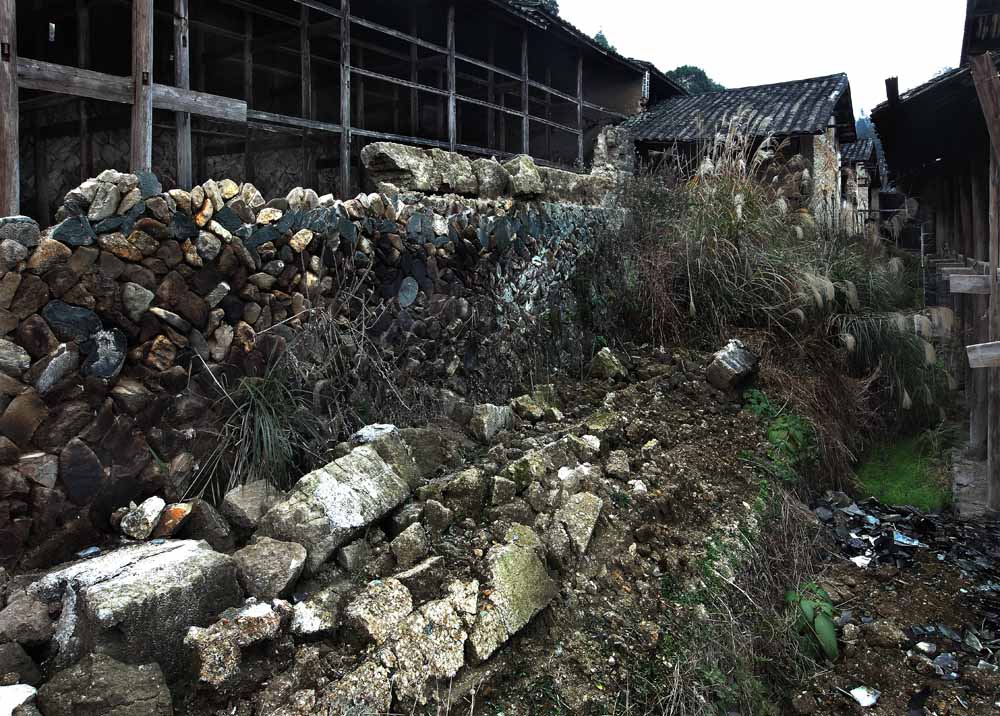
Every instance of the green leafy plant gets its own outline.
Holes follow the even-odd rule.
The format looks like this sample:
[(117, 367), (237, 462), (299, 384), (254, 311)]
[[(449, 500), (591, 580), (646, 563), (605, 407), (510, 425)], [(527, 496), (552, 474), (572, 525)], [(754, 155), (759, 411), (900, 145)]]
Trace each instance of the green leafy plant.
[(750, 459), (749, 461), (782, 481), (792, 483), (797, 482), (807, 467), (819, 457), (815, 430), (812, 424), (801, 416), (776, 408), (765, 393), (755, 388), (744, 392), (745, 406), (756, 416), (767, 421), (767, 437), (769, 445), (765, 460)]
[(796, 628), (802, 640), (803, 647), (806, 651), (825, 656), (829, 661), (836, 661), (839, 655), (839, 650), (834, 619), (834, 608), (829, 594), (815, 583), (807, 583), (795, 591), (789, 591), (786, 595), (786, 601), (794, 611), (796, 616)]

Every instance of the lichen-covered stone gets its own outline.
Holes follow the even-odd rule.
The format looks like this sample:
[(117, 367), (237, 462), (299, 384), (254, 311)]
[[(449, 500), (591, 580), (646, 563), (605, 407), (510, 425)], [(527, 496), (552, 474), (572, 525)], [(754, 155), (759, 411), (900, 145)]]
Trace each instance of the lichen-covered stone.
[(345, 611), (345, 622), (361, 638), (380, 645), (392, 636), (398, 626), (414, 609), (410, 593), (402, 583), (394, 579), (371, 582), (356, 596), (350, 602)]
[(470, 424), (470, 430), (477, 439), (484, 443), (490, 443), (497, 434), (513, 427), (514, 411), (508, 406), (500, 406), (489, 404), (482, 404), (475, 406)]
[(268, 601), (276, 598), (289, 596), (302, 571), (306, 557), (306, 548), (294, 543), (277, 541), (263, 536), (232, 555), (240, 569), (240, 582), (246, 594), (261, 601)]

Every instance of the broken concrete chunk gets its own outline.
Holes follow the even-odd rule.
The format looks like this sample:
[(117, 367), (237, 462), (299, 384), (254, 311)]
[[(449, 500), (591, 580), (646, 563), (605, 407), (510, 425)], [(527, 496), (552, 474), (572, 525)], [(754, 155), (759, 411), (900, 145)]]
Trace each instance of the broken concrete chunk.
[(237, 581), (237, 567), (232, 558), (215, 552), (204, 542), (177, 540), (160, 543), (144, 543), (132, 545), (89, 559), (54, 569), (28, 587), (29, 594), (49, 603), (63, 600), (63, 609), (55, 639), (59, 646), (59, 663), (70, 664), (83, 654), (95, 650), (110, 649), (131, 663), (158, 662), (169, 678), (180, 676), (185, 666), (184, 632), (188, 626), (206, 624), (223, 610), (242, 601), (242, 593)]
[(311, 574), (360, 529), (386, 514), (404, 501), (411, 493), (406, 481), (385, 462), (373, 446), (365, 445), (354, 449), (347, 455), (303, 477), (285, 499), (270, 510), (261, 520), (260, 534), (303, 545), (308, 552), (305, 574)]
[(473, 415), (469, 425), (471, 433), (482, 443), (489, 443), (499, 433), (512, 427), (514, 415), (513, 410), (508, 406), (500, 406), (489, 404), (476, 405), (473, 411)]
[(266, 537), (262, 537), (232, 555), (240, 569), (240, 583), (247, 595), (264, 602), (280, 597), (285, 597), (290, 594), (302, 571), (306, 557), (306, 549), (299, 544), (279, 541)]
[(494, 609), (480, 612), (470, 637), (471, 655), (477, 663), (489, 658), (500, 646), (530, 622), (532, 618), (548, 605), (557, 592), (557, 586), (549, 576), (544, 564), (533, 547), (516, 542), (493, 546), (487, 555), (488, 582), (492, 589), (489, 599)]
[(398, 626), (413, 610), (412, 598), (409, 592), (401, 582), (395, 579), (372, 581), (351, 601), (345, 612), (346, 624), (365, 640), (381, 644), (390, 638)]
[(555, 513), (555, 519), (564, 525), (577, 553), (581, 555), (586, 553), (604, 501), (590, 493), (580, 493), (570, 497), (564, 506)]
[(292, 615), (292, 606), (286, 602), (277, 599), (271, 604), (250, 599), (245, 607), (231, 609), (223, 613), (217, 621), (208, 628), (192, 627), (187, 632), (183, 642), (194, 651), (199, 670), (198, 677), (203, 682), (217, 688), (225, 686), (233, 681), (238, 674), (244, 648), (277, 637)]
[(759, 360), (757, 356), (747, 349), (741, 341), (735, 339), (729, 341), (725, 347), (716, 353), (706, 372), (706, 378), (711, 385), (720, 390), (727, 391), (737, 387), (756, 372)]
[(47, 716), (172, 716), (173, 710), (171, 696), (161, 669), (154, 663), (136, 666), (122, 663), (102, 654), (87, 655), (77, 664), (54, 675), (51, 680), (40, 688), (37, 697), (39, 708)]

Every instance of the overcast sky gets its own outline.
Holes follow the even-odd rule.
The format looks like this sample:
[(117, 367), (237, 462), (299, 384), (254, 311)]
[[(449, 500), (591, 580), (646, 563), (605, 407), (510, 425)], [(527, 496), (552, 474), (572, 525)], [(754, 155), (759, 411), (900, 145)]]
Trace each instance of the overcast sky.
[(943, 68), (958, 65), (961, 49), (966, 0), (842, 0), (824, 3), (804, 0), (560, 0), (560, 15), (591, 35), (601, 29), (622, 54), (654, 62), (664, 72), (684, 64), (698, 65), (725, 87), (741, 87), (846, 72), (850, 79), (855, 112), (868, 111), (885, 99), (884, 78), (899, 76), (901, 92), (922, 83)]

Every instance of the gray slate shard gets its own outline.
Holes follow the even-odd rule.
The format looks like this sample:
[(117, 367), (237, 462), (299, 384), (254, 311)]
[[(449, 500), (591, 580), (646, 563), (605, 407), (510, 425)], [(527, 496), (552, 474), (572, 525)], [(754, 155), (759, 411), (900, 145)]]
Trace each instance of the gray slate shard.
[(338, 223), (338, 227), (339, 235), (347, 241), (352, 248), (356, 247), (358, 239), (357, 227), (346, 217), (341, 217)]
[(419, 286), (416, 280), (411, 277), (405, 277), (401, 283), (398, 294), (399, 304), (401, 308), (406, 308), (412, 305), (416, 300), (419, 290)]
[(276, 244), (281, 239), (281, 235), (272, 225), (264, 225), (258, 227), (254, 230), (249, 238), (244, 240), (244, 244), (247, 249), (254, 250), (266, 243), (270, 242)]
[[(178, 241), (193, 240), (197, 238), (199, 234), (199, 228), (192, 218), (179, 211), (174, 213), (169, 227), (171, 236)], [(223, 226), (232, 232), (234, 230), (223, 224)], [(216, 220), (218, 220), (218, 215), (215, 216)]]
[(125, 217), (116, 215), (104, 219), (93, 227), (95, 234), (101, 235), (99, 234), (113, 233), (120, 230), (125, 221)]
[(89, 338), (103, 328), (100, 319), (94, 311), (81, 307), (71, 305), (59, 300), (52, 300), (43, 308), (42, 314), (56, 336), (62, 341), (76, 341), (81, 342)]
[[(229, 232), (233, 233), (239, 229), (243, 224), (236, 212), (230, 206), (225, 206), (214, 214), (213, 219)], [(197, 226), (195, 230), (197, 231)]]
[(139, 180), (139, 188), (143, 199), (147, 199), (156, 195), (162, 193), (162, 186), (158, 178), (151, 172), (145, 171), (141, 171), (136, 173)]
[(99, 330), (81, 344), (81, 348), (85, 355), (82, 365), (81, 371), (83, 375), (96, 377), (104, 379), (112, 379), (118, 375), (124, 363), (127, 349), (127, 338), (117, 327), (105, 330)]
[(92, 245), (96, 240), (96, 235), (87, 218), (83, 216), (71, 216), (52, 229), (51, 237), (69, 246), (75, 247)]

